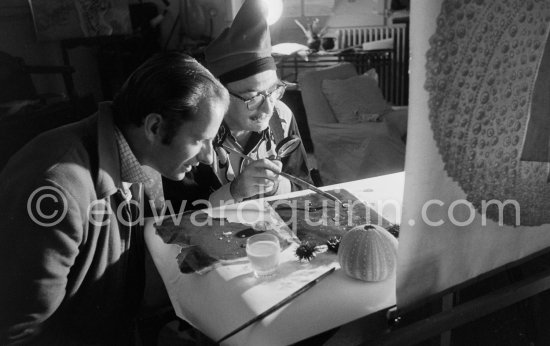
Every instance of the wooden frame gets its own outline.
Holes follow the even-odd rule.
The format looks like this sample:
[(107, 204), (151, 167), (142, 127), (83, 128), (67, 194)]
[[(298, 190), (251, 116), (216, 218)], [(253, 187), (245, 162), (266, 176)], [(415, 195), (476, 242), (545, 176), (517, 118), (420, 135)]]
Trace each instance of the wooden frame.
[[(388, 324), (385, 329), (381, 328), (375, 333), (371, 332), (367, 339), (363, 337), (361, 345), (411, 345), (440, 335), (440, 345), (449, 345), (451, 340), (451, 330), (462, 325), (500, 310), (550, 289), (550, 268), (534, 274), (520, 281), (514, 282), (504, 287), (476, 298), (464, 303), (453, 306), (453, 293), (459, 290), (508, 270), (519, 267), (532, 265), (544, 255), (550, 254), (550, 248), (539, 252), (481, 275), (435, 295), (402, 311), (394, 308), (385, 311)], [(405, 326), (400, 327), (402, 316), (419, 309), (438, 310), (427, 317), (417, 320)], [(351, 323), (355, 325), (365, 325), (374, 323), (372, 316), (367, 316)]]

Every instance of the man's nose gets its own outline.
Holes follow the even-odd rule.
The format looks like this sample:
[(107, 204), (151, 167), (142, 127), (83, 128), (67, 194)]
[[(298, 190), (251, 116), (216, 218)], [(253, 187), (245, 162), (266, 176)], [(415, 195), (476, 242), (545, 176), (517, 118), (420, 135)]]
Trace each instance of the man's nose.
[(201, 149), (201, 150), (198, 155), (198, 161), (202, 163), (207, 165), (211, 165), (213, 162), (213, 148), (212, 143), (210, 140), (209, 142), (205, 143)]
[(273, 110), (276, 100), (275, 100), (270, 96), (266, 96), (260, 108), (261, 112), (267, 114), (271, 114), (271, 113)]

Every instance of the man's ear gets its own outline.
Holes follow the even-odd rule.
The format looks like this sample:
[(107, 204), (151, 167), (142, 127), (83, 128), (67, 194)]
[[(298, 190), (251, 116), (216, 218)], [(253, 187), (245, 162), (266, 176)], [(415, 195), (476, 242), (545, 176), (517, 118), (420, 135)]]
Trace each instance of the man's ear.
[(163, 120), (162, 116), (157, 113), (149, 113), (144, 119), (144, 131), (147, 139), (152, 142), (161, 138), (161, 127)]

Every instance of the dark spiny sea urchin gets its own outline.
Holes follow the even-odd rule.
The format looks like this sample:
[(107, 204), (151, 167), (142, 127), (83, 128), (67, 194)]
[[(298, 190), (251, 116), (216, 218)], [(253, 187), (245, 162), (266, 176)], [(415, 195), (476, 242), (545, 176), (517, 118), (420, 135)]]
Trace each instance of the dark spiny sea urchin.
[(341, 236), (332, 236), (327, 240), (326, 244), (329, 250), (337, 254), (341, 239)]
[(310, 243), (309, 241), (304, 241), (306, 242), (302, 242), (300, 246), (296, 249), (296, 255), (299, 259), (300, 261), (303, 260), (307, 260), (308, 262), (315, 257), (317, 251), (316, 246), (318, 246), (314, 243)]

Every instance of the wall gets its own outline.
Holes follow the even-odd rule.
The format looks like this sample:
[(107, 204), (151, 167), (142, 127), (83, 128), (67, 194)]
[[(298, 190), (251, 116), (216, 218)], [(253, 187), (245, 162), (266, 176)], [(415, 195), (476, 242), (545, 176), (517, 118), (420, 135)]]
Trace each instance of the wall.
[[(0, 50), (15, 56), (21, 57), (29, 64), (62, 64), (61, 50), (58, 42), (37, 42), (30, 7), (27, 0), (1, 0), (0, 5)], [(164, 19), (160, 24), (161, 34), (161, 43), (163, 47), (173, 28), (175, 32), (166, 48), (171, 49), (181, 48), (186, 39), (186, 28), (182, 20), (174, 27), (177, 15), (183, 10), (185, 1), (192, 5), (201, 5), (203, 16), (202, 26), (205, 36), (211, 31), (213, 37), (219, 35), (225, 27), (229, 26), (234, 15), (240, 7), (242, 0), (171, 0), (169, 8)], [(330, 27), (353, 25), (379, 25), (383, 23), (383, 17), (379, 13), (383, 12), (384, 0), (336, 0), (333, 17), (320, 17), (320, 29), (327, 23)], [(81, 95), (93, 94), (96, 100), (100, 101), (103, 97), (100, 88), (99, 75), (95, 57), (96, 49), (79, 47), (70, 51), (71, 63), (76, 71), (73, 77), (77, 93)], [(305, 38), (302, 32), (294, 22), (295, 17), (281, 19), (271, 27), (272, 39), (273, 44), (284, 42), (292, 42), (305, 43)], [(64, 84), (59, 76), (32, 76), (39, 92), (64, 92)], [(152, 0), (157, 6), (161, 12), (165, 7), (161, 0)], [(297, 18), (304, 24), (310, 19), (302, 16)], [(190, 23), (188, 27), (197, 27), (197, 23)], [(135, 3), (139, 0), (130, 0), (129, 3)], [(212, 21), (212, 29), (210, 29), (210, 17)]]
[[(27, 64), (56, 65), (62, 65), (62, 55), (60, 46), (58, 41), (50, 42), (37, 42), (30, 7), (27, 0), (0, 0), (0, 51), (23, 58)], [(97, 49), (80, 47), (70, 50), (70, 61), (76, 71), (73, 75), (76, 91), (80, 95), (92, 94), (97, 101), (103, 100), (103, 96), (101, 92), (96, 56)], [(200, 0), (200, 5), (205, 15), (203, 26), (204, 35), (208, 35), (210, 30), (210, 15), (212, 15), (212, 36), (217, 36), (229, 23), (227, 12), (229, 0)], [(185, 0), (170, 0), (170, 6), (164, 19), (160, 24), (161, 37), (160, 44), (164, 46), (178, 14), (184, 7), (182, 6)], [(56, 93), (65, 91), (62, 79), (58, 76), (41, 75), (33, 77), (39, 93), (52, 92)], [(167, 47), (169, 49), (176, 49), (181, 47), (184, 41), (185, 30), (181, 19), (174, 29), (174, 33)], [(152, 0), (161, 13), (165, 6), (161, 0)], [(198, 4), (199, 0), (187, 0), (192, 4)], [(140, 0), (129, 0), (130, 5)], [(196, 23), (191, 23), (191, 27), (196, 26)]]
[[(384, 0), (336, 0), (333, 10), (333, 14), (329, 17), (319, 17), (319, 29), (323, 28), (325, 25), (329, 28), (347, 26), (358, 26), (383, 25), (384, 23)], [(272, 39), (273, 44), (284, 42), (293, 42), (305, 44), (306, 39), (300, 28), (295, 24), (294, 20), (297, 19), (304, 25), (314, 17), (302, 17), (294, 17), (282, 18), (275, 24), (271, 27)]]
[[(171, 0), (165, 19), (161, 24), (162, 47), (164, 47), (171, 31), (174, 30), (167, 47), (169, 49), (177, 49), (197, 41), (200, 36), (206, 36), (217, 37), (226, 27), (230, 25), (231, 18), (230, 13), (232, 0)], [(150, 1), (157, 4), (158, 8), (163, 9), (164, 5), (161, 0), (152, 0)], [(178, 13), (181, 19), (176, 23)], [(189, 9), (188, 13), (187, 15), (185, 9)]]
[[(319, 17), (318, 29), (322, 29), (326, 24), (328, 27), (384, 25), (384, 9), (389, 7), (388, 0), (335, 0), (333, 15), (329, 17)], [(276, 44), (284, 42), (293, 42), (305, 44), (306, 39), (302, 31), (293, 20), (297, 19), (304, 25), (313, 19), (313, 17), (305, 17), (300, 12), (300, 16), (288, 17), (283, 17), (276, 23), (270, 27), (272, 44)], [(242, 4), (243, 0), (226, 0), (228, 7), (226, 14), (228, 18), (227, 25), (230, 25), (230, 18), (235, 15)], [(298, 15), (294, 13), (290, 15)]]
[(334, 9), (334, 14), (329, 19), (327, 23), (330, 27), (355, 26), (366, 26), (385, 25), (384, 18), (385, 0), (337, 0)]
[[(29, 4), (26, 0), (2, 0), (0, 4), (0, 51), (23, 58), (27, 64), (58, 65), (62, 64), (61, 50), (58, 42), (37, 42)], [(76, 49), (71, 54), (71, 60), (77, 72), (73, 75), (77, 92), (82, 95), (92, 93), (97, 99), (101, 96), (99, 92), (99, 82), (92, 53), (87, 49)], [(39, 92), (64, 92), (65, 88), (61, 77), (43, 75), (32, 77)]]

